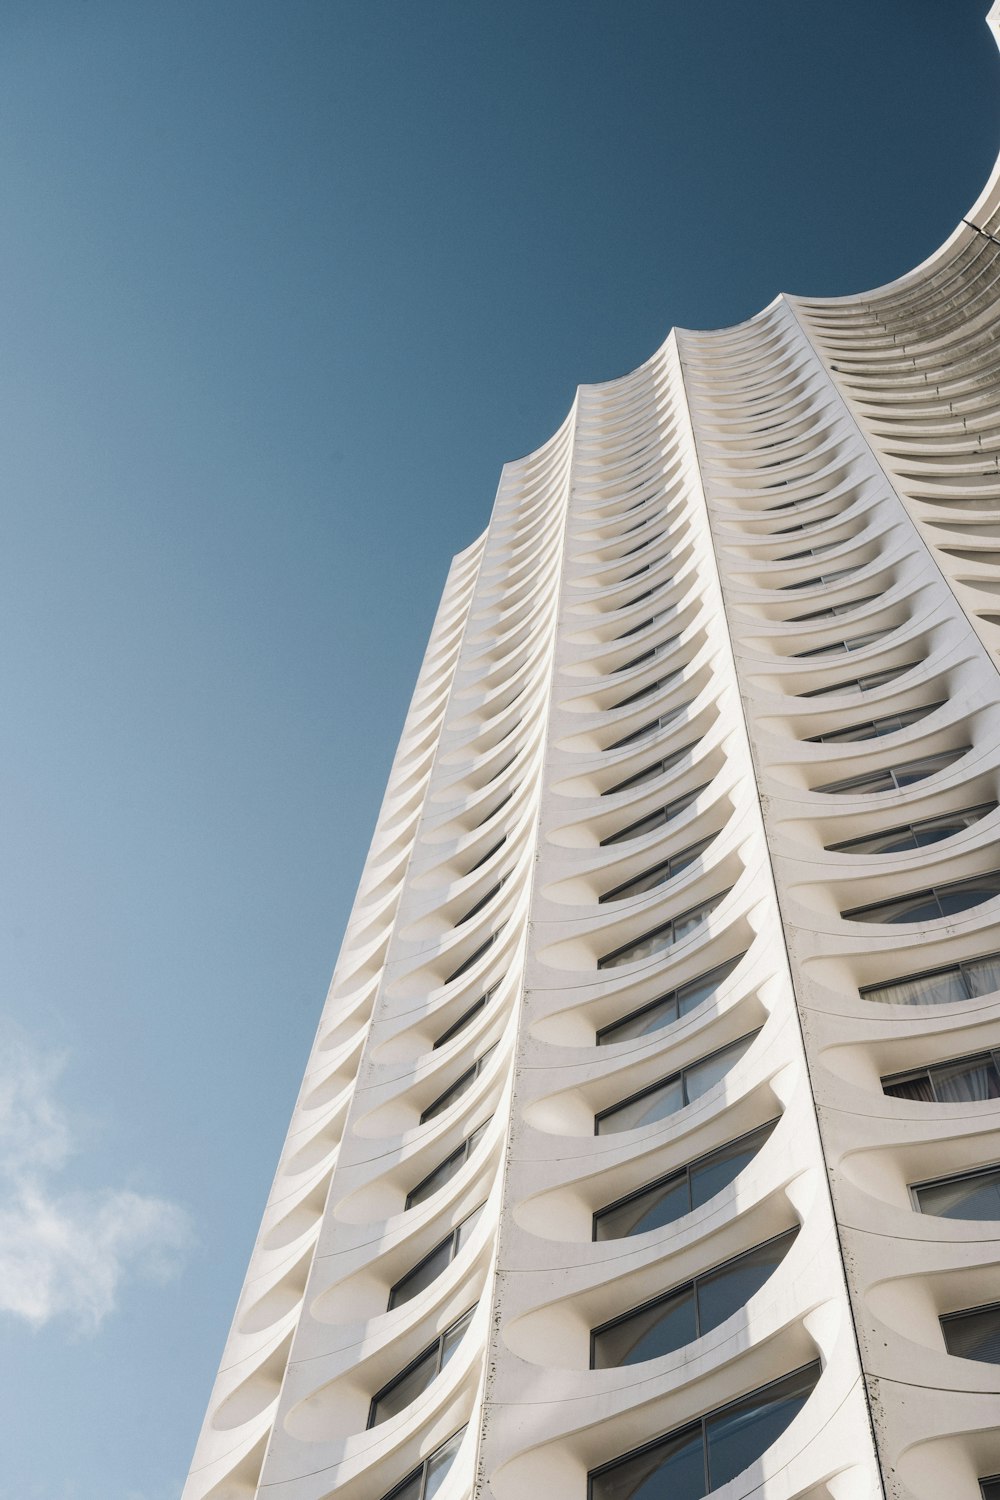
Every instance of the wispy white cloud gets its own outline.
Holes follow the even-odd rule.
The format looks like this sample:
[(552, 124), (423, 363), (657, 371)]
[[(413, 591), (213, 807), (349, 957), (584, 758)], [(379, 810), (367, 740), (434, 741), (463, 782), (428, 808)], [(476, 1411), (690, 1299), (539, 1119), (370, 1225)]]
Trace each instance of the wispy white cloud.
[(177, 1273), (194, 1236), (185, 1209), (167, 1200), (123, 1189), (67, 1190), (59, 1179), (77, 1148), (73, 1124), (55, 1093), (65, 1058), (46, 1055), (25, 1036), (5, 1025), (0, 1031), (0, 1310), (39, 1327), (62, 1315), (84, 1330), (94, 1331), (115, 1307), (122, 1282), (132, 1277), (164, 1281)]

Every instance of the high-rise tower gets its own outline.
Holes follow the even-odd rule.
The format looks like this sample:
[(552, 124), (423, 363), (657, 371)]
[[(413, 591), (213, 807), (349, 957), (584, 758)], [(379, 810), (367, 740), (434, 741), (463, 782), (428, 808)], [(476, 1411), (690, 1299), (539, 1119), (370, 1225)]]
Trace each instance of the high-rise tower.
[(541, 450), (504, 469), (489, 530), (452, 566), (187, 1486), (184, 1500), (692, 1500), (717, 1491), (728, 1500), (997, 1500), (1000, 1470), (1000, 172), (966, 221), (918, 270), (871, 294), (824, 301), (782, 297), (743, 326), (712, 333), (677, 332), (632, 376), (580, 390), (564, 425)]

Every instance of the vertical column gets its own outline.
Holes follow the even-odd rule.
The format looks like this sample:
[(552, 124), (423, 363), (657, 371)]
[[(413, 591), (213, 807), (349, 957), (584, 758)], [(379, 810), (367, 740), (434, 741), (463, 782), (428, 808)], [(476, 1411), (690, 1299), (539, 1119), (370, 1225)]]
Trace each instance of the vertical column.
[(950, 1316), (994, 1298), (1000, 1242), (960, 1181), (999, 1158), (994, 1107), (975, 1103), (977, 1083), (955, 1084), (959, 1109), (934, 1094), (935, 1065), (979, 1053), (1000, 1041), (998, 946), (1000, 731), (997, 674), (989, 655), (788, 306), (782, 300), (746, 326), (717, 334), (681, 336), (682, 355), (787, 942), (870, 1403), (888, 1493), (895, 1497), (979, 1499), (979, 1478), (1000, 1471), (996, 1367), (954, 1358)]

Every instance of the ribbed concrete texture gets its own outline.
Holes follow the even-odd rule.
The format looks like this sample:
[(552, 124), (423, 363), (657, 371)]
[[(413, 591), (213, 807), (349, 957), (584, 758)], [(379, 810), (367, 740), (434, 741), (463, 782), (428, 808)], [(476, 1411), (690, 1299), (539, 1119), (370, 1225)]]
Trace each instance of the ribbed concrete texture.
[(185, 1500), (695, 1500), (711, 1492), (732, 1500), (978, 1500), (999, 1495), (1000, 1341), (1000, 307), (1000, 178), (936, 256), (888, 288), (835, 301), (784, 298), (733, 330), (674, 333), (644, 367), (617, 382), (581, 388), (563, 426), (541, 450), (505, 468), (488, 532), (453, 564), (185, 1492)]

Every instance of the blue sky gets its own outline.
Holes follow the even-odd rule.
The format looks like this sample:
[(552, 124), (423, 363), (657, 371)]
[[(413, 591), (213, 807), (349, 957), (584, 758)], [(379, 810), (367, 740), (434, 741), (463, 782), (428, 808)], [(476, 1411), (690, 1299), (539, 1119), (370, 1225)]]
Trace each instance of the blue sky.
[(485, 526), (501, 462), (538, 446), (563, 417), (576, 383), (616, 377), (645, 359), (673, 325), (708, 328), (743, 319), (781, 291), (840, 294), (879, 284), (928, 255), (968, 209), (991, 168), (998, 141), (998, 57), (983, 23), (987, 0), (753, 0), (509, 0), (126, 0), (8, 0), (0, 9), (0, 888), (0, 1396), (6, 1421), (0, 1500), (170, 1500), (180, 1492), (449, 558)]

